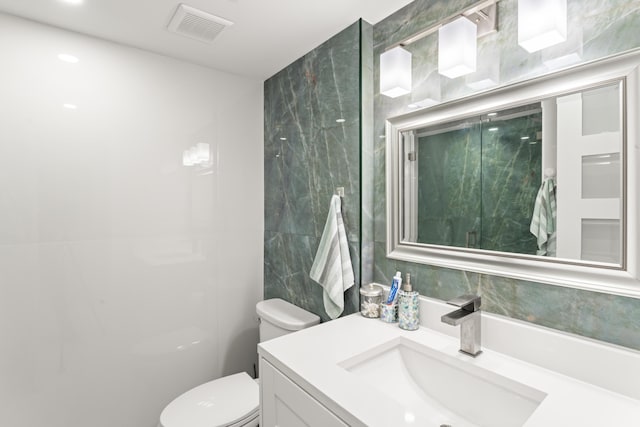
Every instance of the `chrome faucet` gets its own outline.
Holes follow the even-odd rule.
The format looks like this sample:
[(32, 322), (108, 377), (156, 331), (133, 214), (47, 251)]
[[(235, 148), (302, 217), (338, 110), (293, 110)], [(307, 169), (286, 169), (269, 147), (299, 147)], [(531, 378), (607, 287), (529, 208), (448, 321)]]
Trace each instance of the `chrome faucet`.
[(461, 325), (460, 336), (460, 352), (476, 357), (482, 352), (481, 347), (481, 315), (480, 317), (481, 296), (466, 294), (453, 299), (446, 303), (452, 305), (462, 308), (441, 316), (441, 322), (454, 326)]

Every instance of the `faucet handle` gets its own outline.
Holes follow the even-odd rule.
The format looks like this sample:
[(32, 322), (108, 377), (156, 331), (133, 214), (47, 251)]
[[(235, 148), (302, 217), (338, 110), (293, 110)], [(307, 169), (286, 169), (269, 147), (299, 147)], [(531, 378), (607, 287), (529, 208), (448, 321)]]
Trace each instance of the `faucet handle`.
[(479, 295), (471, 294), (466, 294), (457, 297), (451, 300), (446, 303), (454, 306), (461, 307), (464, 311), (474, 312), (479, 310), (481, 305), (481, 298)]

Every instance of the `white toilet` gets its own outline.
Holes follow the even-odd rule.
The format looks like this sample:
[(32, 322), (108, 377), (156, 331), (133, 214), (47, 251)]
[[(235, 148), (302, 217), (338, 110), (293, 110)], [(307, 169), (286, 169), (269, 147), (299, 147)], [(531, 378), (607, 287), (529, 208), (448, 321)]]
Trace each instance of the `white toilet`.
[[(214, 380), (191, 389), (173, 400), (161, 413), (159, 427), (253, 427), (258, 426), (259, 418), (259, 385), (247, 373), (243, 372)], [(280, 299), (271, 299), (257, 303), (256, 311), (260, 320), (259, 334), (261, 342), (305, 328), (318, 324), (321, 320), (318, 316)]]

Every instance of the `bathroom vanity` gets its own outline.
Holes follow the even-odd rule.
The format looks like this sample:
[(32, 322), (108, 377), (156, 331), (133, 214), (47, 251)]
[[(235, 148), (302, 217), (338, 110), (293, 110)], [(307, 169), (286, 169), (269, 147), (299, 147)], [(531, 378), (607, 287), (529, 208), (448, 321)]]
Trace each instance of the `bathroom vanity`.
[(482, 312), (483, 353), (474, 358), (459, 352), (458, 329), (440, 322), (440, 317), (452, 308), (436, 300), (420, 297), (421, 327), (418, 331), (408, 332), (375, 319), (368, 319), (356, 314), (260, 344), (259, 348), (261, 376), (261, 426), (298, 426), (302, 423), (312, 426), (435, 426), (450, 425), (456, 427), (485, 426), (524, 426), (529, 427), (572, 426), (637, 425), (640, 413), (640, 352), (589, 340)]
[[(348, 425), (310, 394), (298, 385), (279, 369), (265, 359), (260, 357), (261, 385), (261, 418), (260, 425), (271, 426), (298, 426), (303, 425), (331, 427), (339, 427)], [(307, 391), (311, 387), (306, 385)]]

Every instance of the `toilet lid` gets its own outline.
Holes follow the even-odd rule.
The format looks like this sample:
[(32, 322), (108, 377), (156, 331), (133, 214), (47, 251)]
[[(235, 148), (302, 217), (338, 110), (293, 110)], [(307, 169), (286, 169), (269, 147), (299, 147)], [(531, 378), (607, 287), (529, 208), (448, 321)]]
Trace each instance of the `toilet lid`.
[(161, 413), (160, 422), (163, 427), (221, 427), (236, 423), (246, 418), (254, 417), (259, 408), (259, 386), (246, 372), (220, 378), (201, 385), (184, 393), (172, 401)]

